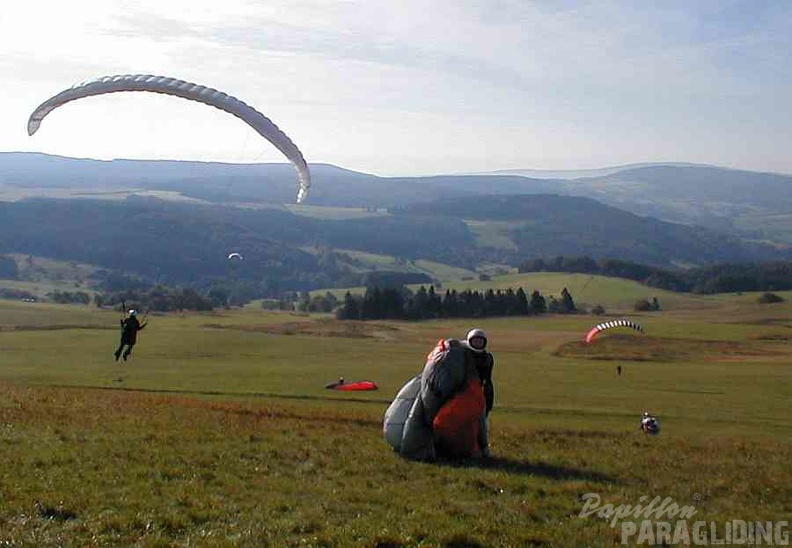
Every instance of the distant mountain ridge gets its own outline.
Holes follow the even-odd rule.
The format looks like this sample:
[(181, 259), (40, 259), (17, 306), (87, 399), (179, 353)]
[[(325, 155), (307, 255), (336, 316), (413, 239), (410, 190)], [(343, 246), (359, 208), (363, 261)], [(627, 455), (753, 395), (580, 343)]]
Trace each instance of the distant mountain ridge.
[(482, 172), (470, 173), (474, 175), (513, 175), (531, 178), (552, 179), (559, 179), (566, 180), (593, 177), (598, 177), (610, 175), (619, 172), (638, 168), (664, 166), (681, 167), (718, 167), (707, 164), (701, 164), (682, 162), (647, 162), (597, 168), (567, 170), (569, 169), (555, 170), (525, 169), (511, 169), (499, 170), (488, 172)]
[[(523, 175), (550, 173), (537, 170), (508, 170), (493, 174), (443, 175), (428, 177), (383, 177), (352, 171), (328, 164), (311, 164), (313, 184), (306, 203), (310, 205), (363, 208), (388, 208), (457, 197), (490, 195), (549, 194), (587, 197), (635, 214), (683, 224), (700, 225), (735, 236), (792, 246), (792, 176), (694, 164), (669, 162), (626, 165), (594, 170), (569, 170), (554, 178), (528, 177)], [(294, 202), (296, 191), (296, 173), (290, 164), (237, 164), (167, 161), (122, 160), (104, 161), (67, 158), (35, 153), (0, 153), (0, 188), (84, 188), (165, 190), (216, 203), (261, 202), (281, 204)], [(571, 178), (572, 174), (588, 176)]]

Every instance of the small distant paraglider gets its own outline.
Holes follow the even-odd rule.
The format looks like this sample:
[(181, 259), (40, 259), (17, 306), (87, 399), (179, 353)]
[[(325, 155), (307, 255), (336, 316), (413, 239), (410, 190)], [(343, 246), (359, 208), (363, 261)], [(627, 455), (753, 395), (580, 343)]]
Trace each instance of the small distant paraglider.
[(236, 260), (241, 261), (244, 259), (242, 255), (237, 252), (233, 252), (228, 255), (227, 259), (230, 260)]
[(658, 419), (654, 416), (647, 412), (644, 412), (641, 418), (640, 424), (640, 428), (645, 434), (654, 436), (659, 434), (660, 430), (660, 424)]
[(592, 328), (587, 334), (584, 342), (589, 343), (603, 331), (618, 327), (626, 327), (631, 328), (642, 333), (644, 332), (642, 327), (638, 324), (628, 319), (620, 318), (622, 319), (613, 320), (598, 324)]

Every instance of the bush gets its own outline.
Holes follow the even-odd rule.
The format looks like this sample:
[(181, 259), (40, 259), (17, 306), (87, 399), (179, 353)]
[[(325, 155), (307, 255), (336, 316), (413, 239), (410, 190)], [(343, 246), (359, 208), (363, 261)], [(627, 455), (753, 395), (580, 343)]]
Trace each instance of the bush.
[(784, 302), (784, 299), (780, 296), (774, 293), (770, 292), (764, 292), (758, 299), (759, 304), (768, 304), (773, 303)]
[(602, 305), (598, 304), (591, 308), (591, 313), (597, 316), (599, 316), (604, 315), (606, 311), (604, 307)]

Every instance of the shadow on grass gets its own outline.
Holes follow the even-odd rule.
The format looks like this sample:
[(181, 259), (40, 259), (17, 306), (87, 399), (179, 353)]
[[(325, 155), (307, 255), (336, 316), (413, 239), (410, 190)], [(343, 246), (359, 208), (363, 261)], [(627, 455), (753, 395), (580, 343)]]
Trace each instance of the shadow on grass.
[(580, 480), (599, 482), (616, 482), (615, 478), (593, 470), (584, 470), (570, 467), (553, 465), (545, 463), (517, 460), (501, 457), (495, 457), (486, 459), (442, 460), (437, 463), (442, 466), (469, 468), (477, 468), (530, 476), (539, 476), (559, 481)]

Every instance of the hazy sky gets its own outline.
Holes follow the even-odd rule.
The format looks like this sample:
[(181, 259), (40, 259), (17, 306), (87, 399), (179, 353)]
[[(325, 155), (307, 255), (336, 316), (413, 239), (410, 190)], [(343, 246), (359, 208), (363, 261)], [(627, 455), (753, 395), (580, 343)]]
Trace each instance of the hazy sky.
[(286, 162), (280, 153), (237, 118), (203, 105), (149, 93), (125, 93), (84, 99), (52, 112), (32, 138), (26, 132), (27, 117), (43, 100), (81, 81), (109, 74), (146, 73), (171, 76), (220, 89), (250, 104), (272, 119), (301, 149), (308, 163), (323, 162), (379, 175), (418, 175), (513, 169), (582, 169), (651, 161), (693, 162), (792, 174), (792, 0), (592, 0), (339, 0), (76, 0), (49, 2), (12, 0), (0, 12), (0, 67), (3, 73), (0, 106), (0, 151), (32, 151), (91, 158), (153, 158), (248, 162)]

